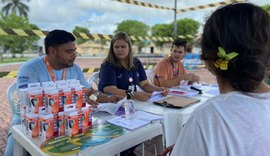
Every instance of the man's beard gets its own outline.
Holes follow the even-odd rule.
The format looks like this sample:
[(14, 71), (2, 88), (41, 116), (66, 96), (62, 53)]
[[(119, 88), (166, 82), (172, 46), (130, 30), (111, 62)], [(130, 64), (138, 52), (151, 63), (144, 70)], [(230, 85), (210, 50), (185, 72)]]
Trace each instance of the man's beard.
[(73, 63), (60, 63), (59, 65), (62, 69), (65, 68), (71, 67), (75, 64)]
[(173, 63), (174, 61), (176, 63), (180, 61), (180, 57), (177, 61), (176, 59), (172, 57), (171, 59)]
[(71, 64), (66, 64), (66, 68), (71, 67), (75, 64), (73, 63), (69, 63)]

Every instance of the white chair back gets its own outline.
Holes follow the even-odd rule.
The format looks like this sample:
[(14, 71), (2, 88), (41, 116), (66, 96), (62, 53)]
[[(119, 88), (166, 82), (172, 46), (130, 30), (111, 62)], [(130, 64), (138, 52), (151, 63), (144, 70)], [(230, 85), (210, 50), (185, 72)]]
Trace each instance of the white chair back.
[(17, 91), (16, 84), (16, 82), (15, 82), (11, 84), (8, 88), (6, 93), (8, 98), (8, 100), (10, 107), (11, 110), (13, 115), (14, 116), (16, 112), (16, 106), (14, 98), (15, 94), (15, 91)]
[(154, 84), (155, 68), (154, 67), (149, 69), (148, 69), (144, 72), (146, 72), (147, 78), (150, 84)]
[(91, 86), (92, 84), (92, 88), (93, 88), (97, 90), (98, 89), (99, 79), (100, 81), (99, 76), (99, 72), (95, 72), (93, 73), (92, 73), (88, 81)]

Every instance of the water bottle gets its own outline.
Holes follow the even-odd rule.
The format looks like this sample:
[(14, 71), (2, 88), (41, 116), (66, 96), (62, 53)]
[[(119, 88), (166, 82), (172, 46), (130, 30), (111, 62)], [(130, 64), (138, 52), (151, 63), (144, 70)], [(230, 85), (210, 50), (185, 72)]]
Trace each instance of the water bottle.
[(131, 98), (132, 93), (131, 92), (129, 89), (128, 91), (126, 91), (127, 98), (124, 104), (125, 110), (125, 115), (126, 119), (130, 119), (134, 117), (135, 117), (135, 111), (134, 102)]

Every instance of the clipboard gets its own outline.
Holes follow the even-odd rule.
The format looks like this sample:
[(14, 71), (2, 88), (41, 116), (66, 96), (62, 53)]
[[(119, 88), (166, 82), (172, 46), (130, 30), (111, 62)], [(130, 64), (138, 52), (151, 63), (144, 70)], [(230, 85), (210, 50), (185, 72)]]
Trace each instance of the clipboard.
[(197, 99), (189, 97), (176, 96), (172, 96), (170, 97), (156, 101), (153, 103), (156, 104), (166, 107), (173, 108), (182, 108), (188, 106), (188, 105), (196, 103), (200, 101), (200, 99)]

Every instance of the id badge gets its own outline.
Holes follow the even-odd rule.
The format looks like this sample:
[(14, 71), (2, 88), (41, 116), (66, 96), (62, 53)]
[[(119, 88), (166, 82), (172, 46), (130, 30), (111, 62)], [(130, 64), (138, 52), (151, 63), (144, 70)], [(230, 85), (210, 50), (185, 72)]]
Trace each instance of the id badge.
[(128, 91), (129, 90), (132, 92), (134, 92), (134, 85), (129, 85), (128, 87)]

